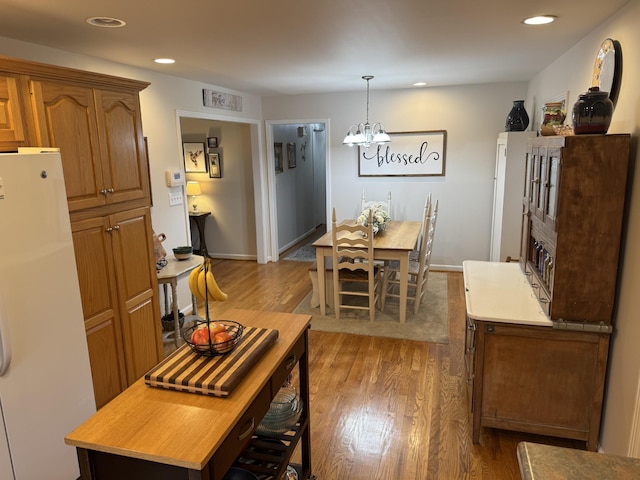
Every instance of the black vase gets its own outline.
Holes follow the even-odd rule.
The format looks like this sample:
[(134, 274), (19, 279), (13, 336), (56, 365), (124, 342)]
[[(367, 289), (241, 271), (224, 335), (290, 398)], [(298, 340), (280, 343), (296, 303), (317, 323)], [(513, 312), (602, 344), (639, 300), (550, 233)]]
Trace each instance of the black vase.
[(507, 117), (505, 125), (505, 131), (525, 131), (529, 124), (529, 117), (524, 107), (524, 100), (513, 100), (513, 106)]

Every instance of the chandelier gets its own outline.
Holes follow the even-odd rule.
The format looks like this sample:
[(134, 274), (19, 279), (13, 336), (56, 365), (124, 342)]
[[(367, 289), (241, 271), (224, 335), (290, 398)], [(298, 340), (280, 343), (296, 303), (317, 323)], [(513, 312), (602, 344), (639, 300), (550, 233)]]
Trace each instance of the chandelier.
[(344, 139), (343, 144), (350, 146), (358, 145), (367, 148), (373, 143), (376, 144), (382, 144), (389, 143), (391, 140), (388, 134), (385, 132), (384, 127), (381, 123), (377, 122), (372, 125), (369, 122), (369, 81), (375, 77), (368, 75), (362, 77), (367, 83), (367, 98), (366, 123), (362, 124), (362, 123), (351, 125), (345, 138)]

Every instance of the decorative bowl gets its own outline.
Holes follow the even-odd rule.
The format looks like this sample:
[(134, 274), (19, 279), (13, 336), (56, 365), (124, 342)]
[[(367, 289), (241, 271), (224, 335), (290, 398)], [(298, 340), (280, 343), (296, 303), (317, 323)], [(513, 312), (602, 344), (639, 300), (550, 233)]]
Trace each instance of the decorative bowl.
[(303, 404), (302, 400), (293, 386), (288, 385), (281, 388), (276, 394), (270, 405), (270, 408), (254, 432), (259, 435), (276, 435), (285, 433), (293, 428), (300, 418), (302, 410)]
[[(196, 354), (203, 356), (214, 356), (223, 355), (233, 350), (241, 339), (244, 327), (240, 324), (234, 321), (228, 320), (196, 320), (188, 327), (183, 332), (183, 339)], [(222, 338), (218, 337), (219, 334)]]
[(181, 246), (173, 248), (173, 252), (176, 259), (180, 260), (184, 260), (188, 259), (192, 256), (193, 250), (192, 246)]

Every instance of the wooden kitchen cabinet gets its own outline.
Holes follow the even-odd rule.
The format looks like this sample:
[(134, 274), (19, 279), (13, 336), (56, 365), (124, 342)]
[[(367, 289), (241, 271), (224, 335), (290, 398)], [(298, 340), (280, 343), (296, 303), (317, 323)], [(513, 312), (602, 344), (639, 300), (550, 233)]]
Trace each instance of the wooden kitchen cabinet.
[(12, 147), (24, 146), (26, 138), (23, 123), (22, 110), (18, 87), (18, 75), (0, 74), (0, 144), (4, 144), (9, 149)]
[(149, 202), (150, 191), (148, 169), (145, 153), (138, 93), (105, 90), (84, 86), (71, 85), (55, 81), (30, 79), (30, 86), (38, 146), (60, 147), (63, 163), (69, 210), (74, 211), (133, 200), (144, 199)]
[(154, 258), (153, 245), (148, 241), (151, 228), (149, 208), (142, 208), (106, 216), (72, 222), (72, 228), (83, 308), (97, 407), (103, 406), (160, 361), (163, 355), (162, 350), (159, 306), (156, 298), (155, 267), (150, 260)]
[(148, 86), (146, 82), (0, 56), (0, 151), (16, 151), (19, 146), (60, 148), (82, 298), (96, 402), (100, 408), (162, 359), (161, 327), (150, 212), (149, 170), (142, 128), (139, 92)]

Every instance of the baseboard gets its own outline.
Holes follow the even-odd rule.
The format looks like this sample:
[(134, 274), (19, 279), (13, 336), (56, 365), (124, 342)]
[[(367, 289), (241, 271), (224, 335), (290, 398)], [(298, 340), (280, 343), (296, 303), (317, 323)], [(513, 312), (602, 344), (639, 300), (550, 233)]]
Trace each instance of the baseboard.
[(441, 265), (431, 264), (430, 269), (430, 271), (456, 272), (463, 272), (462, 265)]

